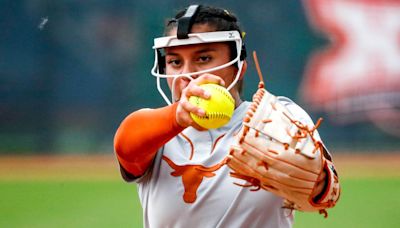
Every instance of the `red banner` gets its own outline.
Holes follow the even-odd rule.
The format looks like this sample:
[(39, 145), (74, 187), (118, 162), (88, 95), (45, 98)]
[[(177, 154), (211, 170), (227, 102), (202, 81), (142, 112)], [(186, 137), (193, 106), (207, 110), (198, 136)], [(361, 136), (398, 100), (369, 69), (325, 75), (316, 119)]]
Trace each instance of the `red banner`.
[(322, 110), (329, 114), (334, 122), (345, 124), (363, 121), (371, 121), (383, 130), (389, 133), (400, 136), (400, 5), (400, 0), (303, 0), (309, 21), (312, 27), (329, 39), (330, 45), (314, 52), (307, 65), (300, 92), (304, 101), (316, 110)]

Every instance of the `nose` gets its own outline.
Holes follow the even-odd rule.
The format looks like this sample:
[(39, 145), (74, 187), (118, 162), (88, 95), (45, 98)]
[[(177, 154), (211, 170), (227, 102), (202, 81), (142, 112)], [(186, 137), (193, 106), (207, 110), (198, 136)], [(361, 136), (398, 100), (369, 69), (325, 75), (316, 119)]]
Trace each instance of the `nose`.
[(183, 85), (185, 87), (190, 83), (191, 79), (183, 76), (178, 78), (177, 79), (179, 84)]
[[(189, 62), (186, 62), (182, 68), (182, 70), (181, 74), (192, 73), (197, 71), (197, 69), (195, 65)], [(193, 78), (197, 77), (196, 75), (192, 75), (194, 76), (190, 76)]]

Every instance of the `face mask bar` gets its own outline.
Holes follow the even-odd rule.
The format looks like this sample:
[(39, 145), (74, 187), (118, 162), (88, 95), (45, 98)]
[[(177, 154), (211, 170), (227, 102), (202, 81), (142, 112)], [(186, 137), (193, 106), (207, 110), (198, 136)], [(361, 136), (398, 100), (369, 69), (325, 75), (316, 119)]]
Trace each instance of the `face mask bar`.
[[(169, 106), (171, 102), (165, 94), (161, 86), (160, 78), (174, 78), (171, 88), (171, 93), (172, 99), (174, 102), (174, 92), (175, 82), (177, 78), (184, 77), (188, 78), (192, 80), (192, 76), (206, 73), (214, 71), (219, 70), (237, 63), (238, 71), (236, 75), (234, 80), (227, 88), (229, 91), (236, 84), (239, 78), (243, 65), (243, 60), (239, 57), (241, 57), (242, 45), (242, 40), (240, 35), (238, 31), (216, 31), (218, 32), (196, 33), (188, 34), (189, 38), (185, 39), (179, 39), (175, 36), (162, 37), (154, 39), (154, 44), (153, 48), (155, 52), (155, 58), (154, 65), (150, 73), (157, 78), (157, 88), (159, 92)], [(237, 54), (234, 59), (226, 63), (216, 67), (205, 70), (195, 72), (179, 74), (170, 75), (164, 74), (166, 69), (160, 69), (162, 68), (165, 60), (160, 58), (160, 49), (170, 47), (188, 45), (205, 43), (222, 42), (228, 42), (230, 41), (234, 41), (236, 45)]]

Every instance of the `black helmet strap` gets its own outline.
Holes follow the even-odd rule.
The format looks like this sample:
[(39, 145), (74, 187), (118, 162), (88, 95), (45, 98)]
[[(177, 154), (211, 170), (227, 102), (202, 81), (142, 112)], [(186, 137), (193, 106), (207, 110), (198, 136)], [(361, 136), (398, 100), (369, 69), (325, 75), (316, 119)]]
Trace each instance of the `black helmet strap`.
[(194, 17), (198, 10), (200, 6), (201, 5), (190, 5), (183, 16), (178, 19), (177, 34), (177, 38), (180, 39), (187, 39), (194, 21)]

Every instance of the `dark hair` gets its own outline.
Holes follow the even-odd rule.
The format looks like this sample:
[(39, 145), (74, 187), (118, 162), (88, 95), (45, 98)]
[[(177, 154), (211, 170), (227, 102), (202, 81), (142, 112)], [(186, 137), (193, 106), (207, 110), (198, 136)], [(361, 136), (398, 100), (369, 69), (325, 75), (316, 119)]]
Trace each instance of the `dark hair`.
[[(207, 24), (214, 27), (216, 31), (228, 31), (235, 30), (242, 34), (242, 30), (240, 27), (236, 16), (227, 10), (225, 9), (208, 6), (201, 5), (196, 13), (194, 17), (193, 24)], [(184, 8), (186, 9), (181, 10), (177, 13), (173, 19), (168, 20), (165, 29), (165, 34), (168, 34), (173, 27), (174, 29), (177, 25), (177, 20), (183, 16), (188, 8)]]
[[(200, 5), (193, 19), (193, 24), (206, 24), (212, 27), (217, 31), (238, 31), (241, 36), (243, 41), (244, 35), (242, 28), (240, 26), (236, 16), (231, 12), (225, 9), (215, 7), (211, 6)], [(178, 19), (185, 15), (187, 8), (181, 10), (176, 13), (175, 17), (167, 21), (164, 32), (165, 35), (168, 35), (172, 29), (176, 28), (178, 24)], [(229, 43), (231, 59), (235, 58), (237, 54), (236, 45), (233, 41)], [(244, 42), (243, 43), (241, 57), (242, 59), (246, 58), (246, 52)], [(240, 93), (242, 89), (242, 81), (237, 85)]]

